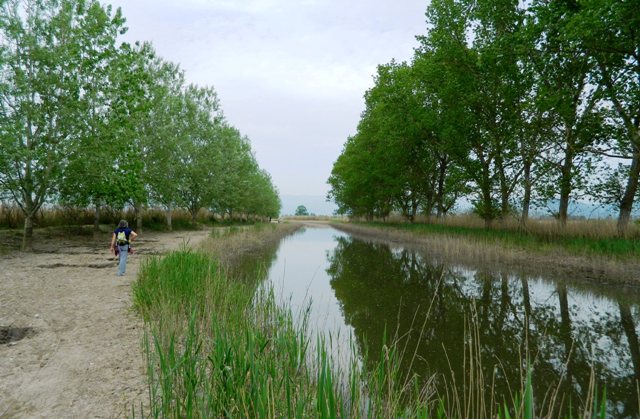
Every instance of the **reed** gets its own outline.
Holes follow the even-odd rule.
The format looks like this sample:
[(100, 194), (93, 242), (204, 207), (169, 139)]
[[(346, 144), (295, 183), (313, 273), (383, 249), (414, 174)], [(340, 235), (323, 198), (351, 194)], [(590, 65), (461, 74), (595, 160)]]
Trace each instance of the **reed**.
[(211, 239), (203, 241), (198, 248), (198, 250), (207, 254), (216, 259), (224, 269), (229, 269), (240, 257), (247, 256), (251, 256), (262, 249), (272, 245), (276, 245), (285, 237), (304, 227), (300, 224), (280, 223), (278, 224), (258, 224), (250, 226), (234, 226), (218, 228), (211, 231)]
[(635, 228), (625, 237), (617, 237), (615, 226), (612, 222), (602, 221), (579, 222), (569, 223), (565, 229), (560, 228), (555, 222), (542, 222), (533, 223), (525, 230), (506, 226), (489, 229), (447, 221), (443, 223), (425, 224), (390, 223), (370, 223), (366, 224), (378, 227), (390, 227), (419, 234), (433, 234), (466, 237), (478, 241), (486, 242), (519, 249), (547, 251), (557, 249), (562, 249), (577, 255), (600, 255), (604, 256), (630, 259), (640, 256), (640, 240)]
[[(35, 215), (34, 224), (35, 228), (62, 227), (93, 225), (95, 214), (94, 208), (57, 205), (42, 207)], [(177, 230), (193, 230), (199, 228), (201, 224), (210, 225), (230, 225), (235, 223), (250, 224), (251, 222), (238, 219), (231, 220), (222, 218), (205, 209), (200, 210), (194, 222), (190, 213), (183, 209), (177, 209), (172, 212), (172, 229)], [(22, 229), (24, 224), (24, 215), (18, 206), (0, 200), (0, 229)], [(105, 206), (101, 208), (100, 217), (100, 224), (114, 226), (122, 219), (128, 220), (131, 226), (135, 226), (135, 212), (133, 208), (122, 210)], [(149, 207), (142, 210), (142, 223), (145, 229), (156, 231), (166, 231), (168, 228), (166, 224), (166, 212), (160, 208)]]
[[(562, 237), (610, 238), (618, 237), (617, 222), (613, 219), (569, 219), (565, 226), (552, 218), (530, 218), (524, 227), (518, 218), (508, 217), (504, 219), (493, 220), (490, 230), (512, 231), (523, 232), (537, 236), (553, 238)], [(421, 216), (416, 216), (414, 224), (419, 225), (426, 224), (480, 230), (486, 230), (485, 221), (475, 214), (464, 213), (452, 215), (440, 218)], [(628, 226), (627, 236), (633, 238), (640, 238), (640, 225), (637, 221)], [(383, 221), (389, 224), (410, 224), (404, 217), (396, 216), (391, 216)], [(354, 219), (353, 221), (363, 222), (363, 219)]]

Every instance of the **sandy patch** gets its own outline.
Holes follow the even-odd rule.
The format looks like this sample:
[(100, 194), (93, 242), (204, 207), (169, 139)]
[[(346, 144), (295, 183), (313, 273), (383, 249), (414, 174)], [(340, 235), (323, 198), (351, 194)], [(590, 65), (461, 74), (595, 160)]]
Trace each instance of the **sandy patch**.
[(30, 254), (18, 252), (0, 255), (0, 417), (122, 417), (134, 407), (139, 414), (141, 404), (147, 405), (146, 373), (142, 346), (142, 321), (132, 310), (131, 287), (141, 262), (146, 257), (180, 247), (183, 243), (196, 244), (208, 235), (207, 231), (141, 234), (134, 246), (136, 254), (129, 258), (126, 277), (116, 277), (117, 260), (113, 259), (108, 249), (110, 234), (102, 234), (96, 237), (77, 238), (72, 241), (56, 238), (36, 241), (36, 252)]

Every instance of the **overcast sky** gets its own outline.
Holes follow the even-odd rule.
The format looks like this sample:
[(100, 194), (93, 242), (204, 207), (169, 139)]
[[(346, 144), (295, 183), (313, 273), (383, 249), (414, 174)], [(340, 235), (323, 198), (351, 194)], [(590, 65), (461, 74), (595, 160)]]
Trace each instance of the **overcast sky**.
[(417, 44), (414, 36), (424, 33), (427, 0), (104, 0), (115, 7), (121, 7), (129, 29), (124, 39), (128, 41), (151, 41), (160, 56), (182, 66), (188, 82), (215, 87), (219, 95), (223, 110), (229, 122), (250, 138), (258, 163), (269, 172), (282, 195), (325, 195), (328, 190), (326, 181), (347, 137), (355, 132), (360, 114), (364, 108), (363, 93), (372, 86), (376, 65), (386, 63), (393, 58), (399, 61), (410, 59)]

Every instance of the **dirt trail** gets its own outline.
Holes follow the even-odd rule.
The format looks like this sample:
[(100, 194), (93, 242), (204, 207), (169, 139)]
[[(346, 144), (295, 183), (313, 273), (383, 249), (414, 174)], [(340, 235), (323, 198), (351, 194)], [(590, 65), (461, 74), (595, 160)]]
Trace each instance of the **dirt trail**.
[(75, 418), (104, 417), (122, 417), (135, 406), (137, 413), (147, 398), (145, 367), (142, 348), (142, 321), (132, 310), (131, 287), (141, 262), (147, 255), (163, 253), (179, 247), (187, 241), (192, 245), (207, 237), (208, 231), (141, 234), (134, 246), (137, 253), (128, 260), (126, 277), (116, 277), (117, 262), (109, 253), (110, 234), (102, 234), (96, 238), (81, 238), (72, 242), (52, 238), (36, 243), (36, 254), (16, 253), (0, 256), (0, 417), (71, 417)]

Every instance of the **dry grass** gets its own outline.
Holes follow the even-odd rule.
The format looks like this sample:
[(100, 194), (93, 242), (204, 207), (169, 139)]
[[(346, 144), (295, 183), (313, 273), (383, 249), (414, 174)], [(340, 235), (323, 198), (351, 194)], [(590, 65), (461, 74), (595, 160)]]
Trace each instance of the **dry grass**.
[(241, 227), (236, 226), (216, 228), (212, 230), (211, 237), (201, 243), (198, 249), (216, 258), (222, 267), (228, 267), (240, 257), (250, 255), (270, 245), (279, 243), (281, 239), (293, 233), (303, 226), (300, 224), (278, 223), (280, 224), (265, 224), (253, 226)]
[(288, 221), (316, 221), (331, 222), (348, 221), (348, 216), (320, 216), (314, 215), (312, 216), (286, 216), (281, 219)]
[(438, 260), (449, 263), (470, 265), (486, 269), (505, 271), (515, 271), (533, 276), (542, 275), (553, 278), (633, 284), (637, 285), (640, 278), (640, 263), (635, 260), (615, 260), (609, 257), (593, 255), (586, 256), (573, 254), (558, 248), (550, 248), (534, 251), (505, 246), (495, 242), (490, 242), (458, 235), (434, 234), (425, 234), (385, 227), (376, 227), (346, 223), (335, 223), (331, 225), (338, 229), (363, 238), (397, 242), (415, 246), (425, 253)]
[[(537, 236), (554, 238), (561, 237), (578, 237), (591, 239), (612, 238), (617, 237), (617, 221), (613, 219), (572, 219), (568, 220), (566, 226), (562, 226), (557, 220), (550, 218), (532, 218), (527, 223), (524, 232)], [(433, 224), (454, 227), (477, 229), (485, 229), (485, 221), (475, 214), (461, 214), (446, 217), (442, 219), (437, 219), (433, 217), (417, 216), (415, 220), (415, 224)], [(495, 220), (492, 226), (492, 230), (517, 231), (523, 231), (517, 218), (508, 218), (504, 220)], [(640, 224), (632, 223), (628, 226), (627, 237), (640, 238)], [(392, 223), (407, 223), (406, 219), (398, 215), (388, 217), (385, 221)], [(363, 218), (356, 221), (365, 221)]]
[[(35, 214), (34, 223), (34, 228), (62, 227), (94, 225), (95, 209), (91, 207), (87, 208), (55, 205), (42, 208)], [(15, 205), (10, 205), (5, 202), (0, 201), (0, 229), (23, 229), (25, 218), (23, 212)], [(130, 225), (135, 225), (135, 212), (133, 208), (128, 208), (124, 210), (113, 209), (105, 206), (101, 208), (100, 217), (100, 225), (116, 226), (120, 219), (127, 219)], [(147, 207), (142, 212), (143, 228), (158, 231), (166, 230), (166, 212), (163, 208)], [(172, 220), (173, 228), (177, 230), (193, 229), (198, 227), (193, 222), (190, 213), (183, 209), (175, 209), (172, 213)], [(218, 222), (229, 222), (217, 215), (205, 209), (201, 209), (197, 214), (196, 221), (201, 224), (210, 224)]]

